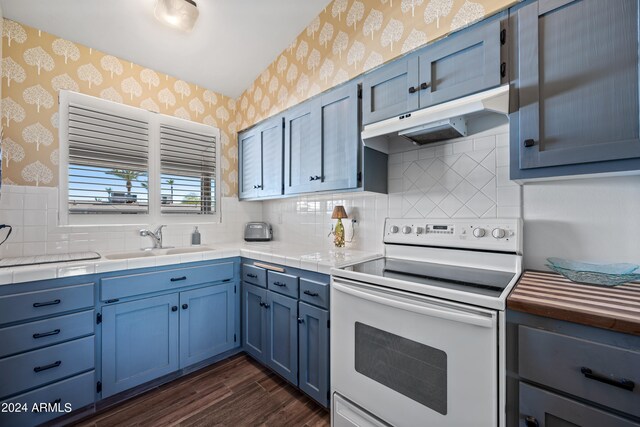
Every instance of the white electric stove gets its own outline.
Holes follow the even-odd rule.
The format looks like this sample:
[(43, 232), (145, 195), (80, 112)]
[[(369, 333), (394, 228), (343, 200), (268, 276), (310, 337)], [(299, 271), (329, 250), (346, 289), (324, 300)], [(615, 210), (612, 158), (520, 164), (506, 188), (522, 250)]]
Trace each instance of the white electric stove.
[(423, 425), (443, 427), (468, 425), (493, 427), (505, 424), (505, 300), (522, 272), (522, 223), (520, 219), (442, 220), (387, 219), (384, 233), (385, 257), (332, 270), (331, 382), (333, 398), (332, 424), (338, 427), (376, 425), (412, 426)]

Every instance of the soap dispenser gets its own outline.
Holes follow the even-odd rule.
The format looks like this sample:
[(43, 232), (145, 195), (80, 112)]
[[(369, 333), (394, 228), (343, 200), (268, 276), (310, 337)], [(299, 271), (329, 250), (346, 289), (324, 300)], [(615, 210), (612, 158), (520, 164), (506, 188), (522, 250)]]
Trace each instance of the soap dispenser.
[(195, 246), (201, 244), (201, 235), (199, 231), (198, 232), (198, 228), (196, 225), (194, 232), (192, 233), (191, 240), (191, 244)]

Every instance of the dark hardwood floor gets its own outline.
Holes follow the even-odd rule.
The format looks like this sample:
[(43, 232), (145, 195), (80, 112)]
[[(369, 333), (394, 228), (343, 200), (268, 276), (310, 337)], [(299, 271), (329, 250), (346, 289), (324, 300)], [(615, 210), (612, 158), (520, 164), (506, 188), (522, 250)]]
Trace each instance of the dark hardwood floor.
[(85, 427), (126, 426), (300, 426), (317, 427), (330, 425), (330, 417), (328, 412), (295, 388), (242, 353), (149, 391), (128, 401), (83, 420), (77, 425)]

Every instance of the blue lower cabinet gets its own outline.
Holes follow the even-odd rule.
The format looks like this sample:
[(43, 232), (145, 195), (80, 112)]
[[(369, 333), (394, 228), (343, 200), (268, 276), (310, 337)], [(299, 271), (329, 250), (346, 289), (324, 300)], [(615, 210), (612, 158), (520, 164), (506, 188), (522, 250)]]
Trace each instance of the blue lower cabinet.
[(202, 361), (229, 350), (235, 347), (237, 338), (235, 331), (235, 306), (234, 283), (228, 283), (188, 291), (180, 293), (180, 369)]
[(55, 383), (17, 396), (1, 402), (2, 410), (0, 417), (0, 427), (8, 427), (19, 426), (24, 427), (38, 425), (93, 403), (95, 394), (95, 372), (94, 370)]
[(325, 406), (329, 404), (329, 317), (328, 311), (305, 303), (300, 302), (298, 306), (299, 354), (299, 388)]
[(178, 370), (179, 366), (178, 352), (179, 306), (179, 297), (177, 293), (106, 306), (102, 310), (103, 319), (102, 332), (102, 380), (103, 386), (102, 397), (104, 398)]
[(265, 353), (267, 341), (266, 336), (266, 314), (265, 304), (267, 303), (267, 293), (266, 289), (249, 284), (245, 282), (243, 285), (243, 296), (242, 301), (243, 307), (242, 311), (243, 339), (243, 349), (257, 360), (265, 363)]
[(298, 346), (297, 323), (297, 299), (290, 298), (267, 290), (267, 303), (265, 307), (267, 315), (267, 343), (266, 364), (275, 371), (292, 383), (297, 385), (298, 362), (297, 353)]

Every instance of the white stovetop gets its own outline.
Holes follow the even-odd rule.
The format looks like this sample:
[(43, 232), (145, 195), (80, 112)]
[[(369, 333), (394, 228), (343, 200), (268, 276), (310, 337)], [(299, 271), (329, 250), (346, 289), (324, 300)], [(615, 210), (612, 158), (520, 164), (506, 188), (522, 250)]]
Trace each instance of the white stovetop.
[(316, 251), (307, 247), (296, 246), (279, 242), (249, 243), (239, 243), (212, 244), (213, 249), (200, 252), (175, 255), (165, 255), (115, 260), (110, 260), (103, 258), (96, 260), (56, 263), (16, 267), (0, 268), (0, 285), (17, 283), (123, 270), (178, 264), (240, 256), (276, 264), (329, 274), (332, 268), (338, 267), (380, 257), (380, 253), (347, 249), (337, 250), (328, 250), (324, 249)]

